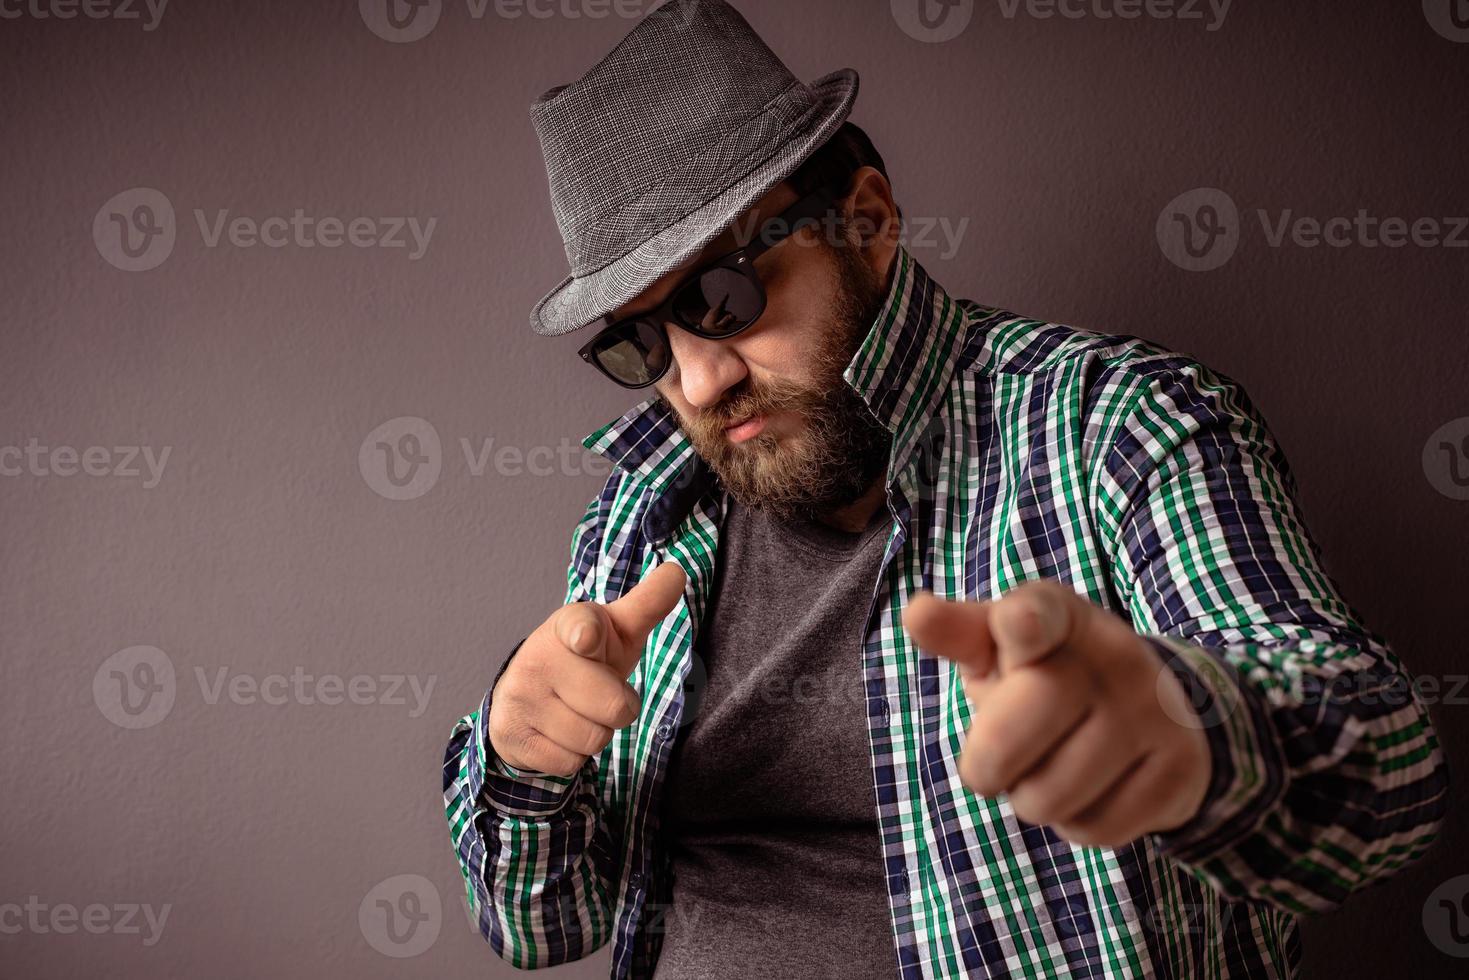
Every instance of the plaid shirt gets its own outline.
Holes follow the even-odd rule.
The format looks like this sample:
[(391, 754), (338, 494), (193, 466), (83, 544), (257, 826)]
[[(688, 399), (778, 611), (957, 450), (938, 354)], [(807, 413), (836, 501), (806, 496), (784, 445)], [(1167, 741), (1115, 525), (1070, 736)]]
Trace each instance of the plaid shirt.
[[(1428, 714), (1397, 657), (1341, 596), (1303, 522), (1285, 457), (1240, 385), (1194, 360), (1130, 336), (1090, 333), (952, 299), (901, 245), (885, 305), (843, 375), (894, 436), (887, 476), (891, 530), (869, 613), (862, 663), (878, 820), (898, 977), (1294, 977), (1300, 958), (1297, 913), (1330, 909), (1354, 891), (1417, 859), (1434, 840), (1445, 804), (1447, 770)], [(453, 728), (442, 784), (451, 836), (480, 929), (497, 955), (523, 969), (575, 961), (614, 940), (612, 978), (652, 977), (673, 895), (658, 826), (662, 783), (683, 717), (694, 635), (709, 601), (725, 498), (673, 419), (650, 398), (583, 440), (617, 465), (573, 532), (565, 601), (613, 601), (661, 561), (677, 561), (689, 575), (683, 600), (653, 631), (631, 681), (643, 697), (641, 716), (570, 778), (518, 772), (493, 757), (485, 733), (490, 697)], [(900, 626), (900, 611), (917, 588), (948, 598), (983, 599), (1035, 578), (1053, 578), (1131, 622), (1192, 694), (1211, 747), (1213, 775), (1202, 810), (1185, 826), (1113, 849), (1076, 846), (1015, 816), (1006, 797), (984, 798), (962, 786), (957, 764), (972, 714), (955, 666), (917, 648)]]

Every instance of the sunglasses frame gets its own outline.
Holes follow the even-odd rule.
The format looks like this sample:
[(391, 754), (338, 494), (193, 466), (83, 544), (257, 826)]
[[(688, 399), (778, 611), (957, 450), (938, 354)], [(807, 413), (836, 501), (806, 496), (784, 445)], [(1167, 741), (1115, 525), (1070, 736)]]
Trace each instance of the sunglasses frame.
[[(653, 385), (666, 374), (673, 361), (671, 353), (665, 366), (646, 382), (632, 384), (615, 377), (595, 356), (593, 351), (607, 335), (620, 332), (635, 333), (639, 324), (648, 325), (660, 336), (665, 347), (670, 347), (666, 323), (672, 322), (694, 334), (709, 339), (727, 339), (737, 335), (757, 322), (765, 309), (767, 293), (753, 262), (757, 257), (798, 230), (806, 219), (824, 217), (841, 195), (840, 189), (828, 183), (815, 189), (763, 223), (754, 241), (726, 253), (695, 269), (654, 309), (613, 322), (606, 314), (593, 323), (602, 326), (591, 340), (578, 350), (579, 356), (620, 387), (636, 390)], [(732, 331), (715, 334), (705, 332), (676, 315), (675, 309), (688, 290), (697, 289), (704, 274), (719, 268), (731, 268), (752, 281), (759, 298), (759, 307), (754, 316)]]

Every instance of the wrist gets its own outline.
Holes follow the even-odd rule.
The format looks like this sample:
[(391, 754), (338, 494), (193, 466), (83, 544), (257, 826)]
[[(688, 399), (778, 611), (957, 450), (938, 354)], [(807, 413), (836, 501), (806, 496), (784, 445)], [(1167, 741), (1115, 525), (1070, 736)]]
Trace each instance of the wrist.
[(1226, 658), (1222, 648), (1193, 643), (1181, 637), (1161, 634), (1147, 637), (1185, 693), (1194, 713), (1194, 731), (1202, 735), (1209, 755), (1208, 776), (1199, 804), (1189, 819), (1153, 837), (1162, 852), (1178, 860), (1194, 863), (1231, 846), (1250, 833), (1283, 798), (1286, 788), (1286, 767), (1269, 718), (1268, 705)]

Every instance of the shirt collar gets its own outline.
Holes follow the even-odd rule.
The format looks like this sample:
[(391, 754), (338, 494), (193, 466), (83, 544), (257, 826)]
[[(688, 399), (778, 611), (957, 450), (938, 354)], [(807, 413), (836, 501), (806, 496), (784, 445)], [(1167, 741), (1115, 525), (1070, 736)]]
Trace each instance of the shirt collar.
[[(963, 348), (968, 319), (962, 307), (944, 291), (902, 244), (898, 243), (889, 291), (863, 342), (842, 375), (893, 436), (887, 476), (890, 484), (920, 449), (924, 431), (949, 386)], [(636, 484), (660, 498), (669, 490), (694, 485), (709, 473), (673, 416), (654, 395), (585, 437), (581, 443), (629, 473)]]

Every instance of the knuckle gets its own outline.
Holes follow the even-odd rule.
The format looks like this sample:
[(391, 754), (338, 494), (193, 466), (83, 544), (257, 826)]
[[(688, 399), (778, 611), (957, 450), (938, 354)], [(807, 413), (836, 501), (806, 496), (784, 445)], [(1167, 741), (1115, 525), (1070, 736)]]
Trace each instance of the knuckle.
[(598, 717), (605, 720), (607, 724), (602, 727), (623, 727), (629, 722), (630, 708), (620, 693), (613, 693), (604, 697), (601, 703)]
[(509, 735), (509, 743), (515, 752), (517, 757), (528, 760), (536, 759), (540, 755), (545, 742), (544, 737), (527, 725), (517, 725)]
[(961, 761), (961, 772), (964, 784), (978, 794), (988, 797), (998, 795), (1003, 789), (1000, 780), (1000, 776), (994, 756), (988, 753), (979, 753), (967, 748)]
[(1102, 846), (1099, 840), (1093, 833), (1088, 825), (1077, 823), (1071, 824), (1057, 824), (1052, 827), (1061, 837), (1074, 844), (1085, 847)]
[(582, 754), (588, 756), (600, 753), (612, 740), (613, 730), (605, 726), (593, 723), (591, 730), (587, 734), (582, 745)]
[(1131, 758), (1134, 754), (1140, 740), (1136, 725), (1131, 722), (1124, 712), (1120, 718), (1117, 709), (1110, 705), (1094, 705), (1088, 715), (1085, 723), (1093, 733), (1096, 745), (1104, 746), (1109, 756), (1120, 756)]
[(1001, 766), (995, 758), (988, 758), (977, 763), (977, 776), (980, 781), (984, 795), (993, 796), (1000, 794), (1005, 788), (1004, 774)]
[(1047, 818), (1055, 816), (1049, 810), (1047, 795), (1043, 789), (1035, 784), (1035, 780), (1026, 780), (1012, 788), (1008, 794), (1011, 808), (1019, 818), (1031, 823), (1040, 824), (1048, 822)]
[(502, 724), (497, 728), (492, 725), (490, 736), (491, 746), (497, 757), (513, 766), (524, 768), (533, 767), (534, 748), (527, 736), (528, 730), (523, 726), (512, 724)]
[(544, 735), (534, 730), (526, 730), (520, 738), (525, 748), (525, 757), (528, 761), (525, 767), (556, 776), (570, 776), (579, 768), (580, 760), (573, 759), (569, 753), (553, 743)]

